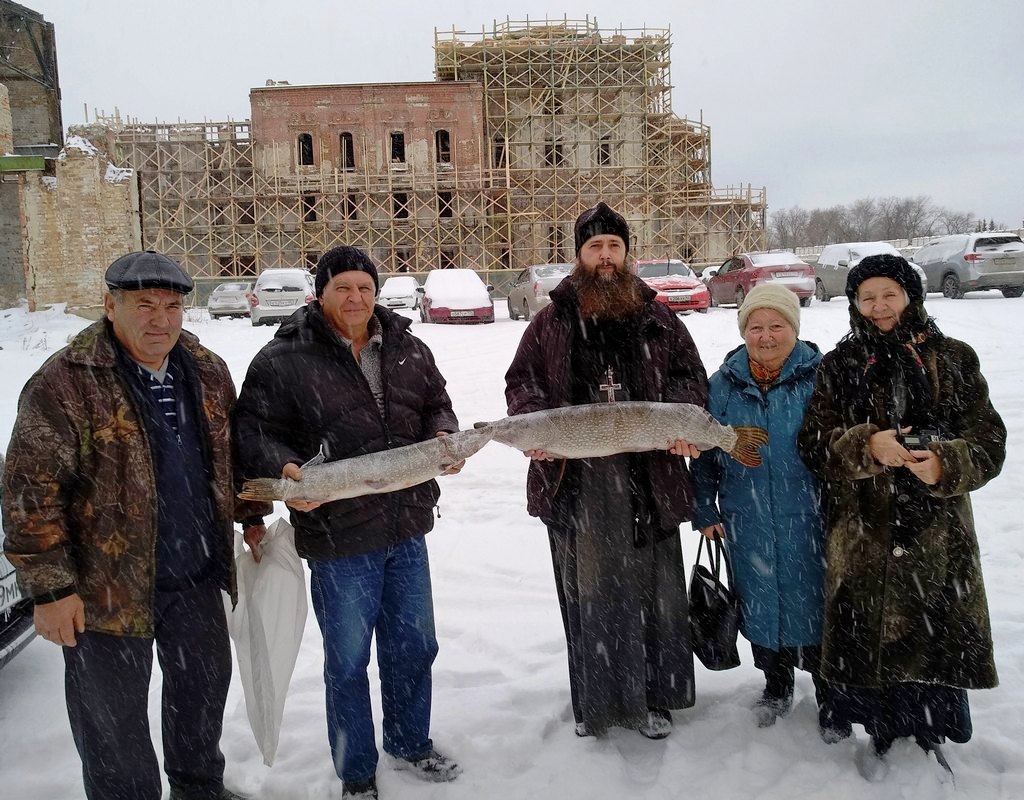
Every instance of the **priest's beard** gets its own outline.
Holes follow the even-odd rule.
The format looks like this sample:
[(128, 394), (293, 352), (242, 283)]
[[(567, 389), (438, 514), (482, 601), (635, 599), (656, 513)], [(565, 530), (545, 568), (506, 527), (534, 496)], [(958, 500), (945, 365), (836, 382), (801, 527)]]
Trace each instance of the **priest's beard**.
[(626, 317), (639, 312), (644, 303), (632, 274), (624, 268), (617, 269), (612, 275), (606, 276), (585, 272), (578, 259), (577, 264), (569, 278), (576, 290), (579, 304), (580, 314), (585, 319), (609, 320)]

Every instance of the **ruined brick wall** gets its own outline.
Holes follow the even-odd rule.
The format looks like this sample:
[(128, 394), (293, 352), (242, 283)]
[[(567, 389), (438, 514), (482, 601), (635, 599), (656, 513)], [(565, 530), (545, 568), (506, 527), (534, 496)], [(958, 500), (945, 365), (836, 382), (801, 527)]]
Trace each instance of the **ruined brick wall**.
[(20, 203), (22, 182), (19, 176), (11, 176), (0, 182), (0, 307), (10, 307), (16, 304), (25, 294), (23, 247), (23, 231), (21, 225)]
[(134, 172), (113, 168), (102, 154), (90, 148), (74, 146), (77, 140), (69, 139), (69, 144), (55, 164), (55, 176), (29, 175), (24, 188), (24, 202), (27, 225), (28, 263), (26, 270), (26, 292), (31, 310), (52, 303), (67, 303), (69, 309), (96, 309), (102, 302), (104, 271), (113, 260), (124, 253), (142, 248), (138, 227), (138, 197)]
[(13, 153), (13, 131), (9, 95), (8, 89), (4, 84), (0, 83), (0, 156), (6, 154)]
[(63, 137), (54, 29), (39, 13), (15, 3), (0, 0), (0, 41), (3, 45), (6, 62), (0, 60), (0, 81), (7, 86), (13, 122), (14, 146), (61, 145)]

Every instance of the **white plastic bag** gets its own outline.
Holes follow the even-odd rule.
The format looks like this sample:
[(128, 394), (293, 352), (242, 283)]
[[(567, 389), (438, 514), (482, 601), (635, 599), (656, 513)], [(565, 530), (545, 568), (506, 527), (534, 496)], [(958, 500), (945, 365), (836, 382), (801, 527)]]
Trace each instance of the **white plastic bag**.
[(261, 546), (262, 558), (258, 564), (247, 549), (236, 556), (239, 601), (234, 611), (228, 615), (229, 629), (234, 642), (250, 725), (267, 766), (271, 766), (276, 752), (288, 685), (297, 659), (308, 610), (303, 566), (294, 546), (294, 530), (285, 519), (279, 519), (269, 526)]

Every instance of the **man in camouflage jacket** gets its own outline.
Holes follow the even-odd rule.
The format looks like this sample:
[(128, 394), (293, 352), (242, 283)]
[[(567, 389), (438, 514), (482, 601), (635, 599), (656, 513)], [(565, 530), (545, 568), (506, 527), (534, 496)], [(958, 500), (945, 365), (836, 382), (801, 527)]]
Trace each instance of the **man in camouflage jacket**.
[(106, 318), (88, 327), (42, 366), (23, 389), (4, 476), (3, 508), (7, 558), (15, 565), (21, 589), (36, 602), (35, 623), (39, 635), (64, 647), (68, 711), (88, 798), (158, 799), (161, 795), (160, 771), (148, 730), (148, 696), (154, 639), (162, 670), (164, 755), (173, 798), (233, 798), (223, 786), (224, 760), (218, 746), (231, 665), (221, 589), (234, 596), (233, 520), (247, 521), (250, 536), (259, 531), (270, 505), (235, 502), (229, 423), (236, 392), (225, 363), (182, 329), (182, 296), (193, 288), (191, 279), (170, 258), (150, 252), (130, 254), (115, 261), (107, 271)]

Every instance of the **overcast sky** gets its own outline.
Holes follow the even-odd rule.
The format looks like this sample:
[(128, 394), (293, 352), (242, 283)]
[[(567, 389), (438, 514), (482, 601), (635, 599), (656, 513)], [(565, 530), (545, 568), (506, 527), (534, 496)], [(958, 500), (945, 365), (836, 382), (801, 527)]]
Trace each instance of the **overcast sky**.
[(592, 1), (575, 5), (467, 0), (381, 2), (372, 0), (20, 0), (55, 24), (65, 126), (84, 121), (84, 105), (150, 120), (248, 119), (248, 90), (272, 78), (299, 84), (433, 80), (433, 28), (479, 32), (497, 19), (596, 18), (604, 28), (668, 27), (672, 31), (672, 108), (679, 117), (703, 118), (712, 128), (712, 177), (716, 186), (750, 184), (767, 187), (771, 209), (846, 204), (863, 197), (928, 194), (936, 203), (1015, 227), (1024, 224), (1024, 2), (1020, 0), (857, 0), (847, 3), (824, 0), (661, 0), (644, 3)]

